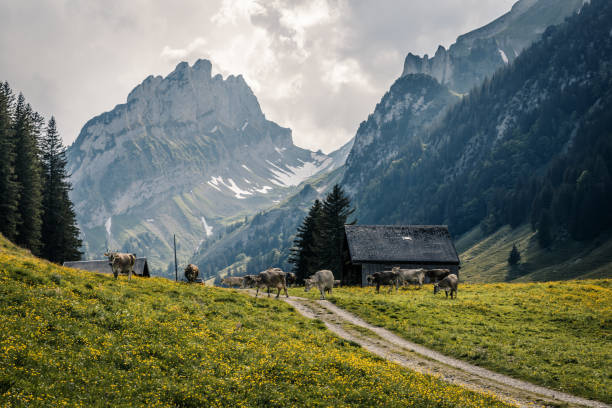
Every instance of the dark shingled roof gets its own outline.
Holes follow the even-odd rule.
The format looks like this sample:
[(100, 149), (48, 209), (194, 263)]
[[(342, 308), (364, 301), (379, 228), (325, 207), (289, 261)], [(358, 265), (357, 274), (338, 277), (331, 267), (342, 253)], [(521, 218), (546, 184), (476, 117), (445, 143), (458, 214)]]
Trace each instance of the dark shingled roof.
[[(64, 262), (63, 266), (78, 269), (94, 272), (112, 274), (112, 269), (107, 258), (103, 260), (78, 261), (70, 262)], [(133, 270), (137, 275), (148, 277), (150, 276), (150, 272), (146, 258), (136, 258), (136, 261)]]
[(404, 263), (442, 263), (459, 264), (459, 259), (447, 226), (430, 226), (410, 225), (406, 226), (394, 225), (345, 225), (345, 231), (352, 262), (376, 262), (387, 263), (391, 262)]

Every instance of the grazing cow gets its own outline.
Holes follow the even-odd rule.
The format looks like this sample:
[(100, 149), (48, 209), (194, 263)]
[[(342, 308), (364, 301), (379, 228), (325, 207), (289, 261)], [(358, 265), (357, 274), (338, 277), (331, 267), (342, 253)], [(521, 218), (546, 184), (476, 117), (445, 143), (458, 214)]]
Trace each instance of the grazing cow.
[(411, 284), (418, 285), (421, 289), (422, 287), (425, 276), (425, 270), (421, 268), (422, 269), (401, 269), (398, 267), (393, 267), (392, 271), (397, 272), (399, 277), (399, 285), (403, 286), (407, 284)]
[(381, 272), (376, 272), (372, 274), (367, 276), (367, 281), (369, 285), (376, 284), (376, 292), (379, 293), (380, 285), (389, 285), (390, 287), (389, 292), (392, 292), (393, 286), (395, 286), (397, 292), (399, 281), (399, 274), (395, 271), (383, 271)]
[(256, 275), (245, 275), (243, 281), (243, 288), (254, 288), (258, 283), (261, 279)]
[(297, 282), (297, 278), (295, 273), (291, 272), (288, 272), (286, 276), (286, 280), (287, 286), (292, 287), (290, 286), (294, 284)]
[(244, 279), (243, 277), (226, 277), (221, 280), (221, 283), (230, 287), (230, 288), (235, 287), (243, 287)]
[(257, 289), (256, 296), (257, 298), (260, 287), (267, 287), (268, 291), (268, 297), (270, 297), (270, 289), (276, 288), (278, 291), (276, 298), (279, 298), (281, 289), (283, 289), (287, 298), (289, 297), (288, 295), (286, 281), (286, 273), (278, 268), (271, 268), (267, 270), (260, 273), (259, 276), (260, 280), (257, 285)]
[(427, 269), (425, 273), (429, 281), (430, 282), (434, 283), (439, 281), (452, 273), (449, 269)]
[(455, 294), (455, 298), (457, 297), (458, 279), (455, 274), (450, 274), (443, 279), (438, 282), (434, 284), (434, 295), (441, 289), (445, 290), (446, 295), (447, 299), (450, 291), (451, 299), (453, 299), (453, 291)]
[(184, 271), (185, 278), (186, 278), (188, 282), (195, 282), (199, 274), (199, 269), (196, 265), (192, 264), (188, 264)]
[(325, 290), (331, 295), (334, 284), (334, 278), (333, 273), (329, 270), (320, 270), (305, 280), (305, 291), (308, 292), (314, 285), (318, 288), (321, 294), (321, 299), (325, 299)]
[(115, 252), (107, 252), (103, 255), (109, 258), (109, 265), (111, 266), (115, 279), (117, 279), (119, 273), (128, 273), (128, 279), (130, 282), (136, 258), (134, 254), (123, 253)]

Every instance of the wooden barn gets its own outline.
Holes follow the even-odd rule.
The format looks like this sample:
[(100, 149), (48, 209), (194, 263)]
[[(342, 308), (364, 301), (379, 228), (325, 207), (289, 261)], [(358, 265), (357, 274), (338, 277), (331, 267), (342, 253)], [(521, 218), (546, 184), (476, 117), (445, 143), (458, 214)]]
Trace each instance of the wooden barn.
[[(107, 274), (113, 274), (112, 269), (107, 258), (103, 260), (78, 261), (70, 262), (64, 262), (63, 266), (78, 269)], [(150, 272), (146, 258), (136, 258), (135, 264), (133, 270), (137, 276), (146, 277), (150, 277)]]
[(395, 266), (408, 269), (421, 268), (431, 269), (438, 268), (446, 268), (459, 275), (460, 261), (447, 226), (395, 225), (346, 225), (345, 229), (343, 273), (343, 277), (354, 277), (361, 276), (361, 286), (367, 285), (366, 277), (374, 272), (389, 270)]

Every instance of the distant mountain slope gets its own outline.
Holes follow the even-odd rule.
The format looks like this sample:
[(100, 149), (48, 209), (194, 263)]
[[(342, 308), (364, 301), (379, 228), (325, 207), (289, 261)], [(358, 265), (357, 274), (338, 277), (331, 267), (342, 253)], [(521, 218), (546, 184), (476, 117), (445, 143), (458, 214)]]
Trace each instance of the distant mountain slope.
[[(418, 58), (409, 53), (403, 74), (383, 97), (367, 120), (361, 123), (355, 137), (349, 144), (351, 148), (341, 180), (344, 187), (355, 199), (358, 209), (358, 221), (381, 222), (382, 214), (370, 212), (377, 206), (390, 214), (402, 204), (392, 200), (385, 189), (400, 190), (404, 187), (400, 177), (376, 190), (376, 196), (369, 196), (367, 192), (374, 188), (383, 175), (403, 161), (408, 152), (418, 155), (429, 142), (427, 129), (440, 122), (450, 107), (461, 101), (462, 93), (481, 83), (485, 76), (494, 74), (495, 70), (514, 60), (516, 54), (538, 39), (549, 25), (560, 23), (582, 5), (582, 0), (564, 0), (553, 3), (549, 0), (520, 0), (510, 12), (482, 28), (461, 36), (447, 53), (446, 62), (455, 71), (448, 71), (441, 77), (436, 67), (440, 59)], [(273, 266), (290, 267), (285, 263), (290, 243), (297, 227), (305, 215), (305, 210), (320, 193), (321, 189), (317, 187), (318, 194), (299, 193), (303, 203), (298, 207), (282, 205), (260, 215), (267, 221), (256, 226), (263, 219), (252, 220), (235, 231), (201, 250), (193, 259), (200, 267), (242, 273), (247, 270), (258, 271), (256, 267)], [(516, 51), (510, 60), (505, 61), (498, 49), (502, 43)], [(399, 216), (392, 219), (394, 223), (411, 219), (410, 213), (405, 213), (403, 218)], [(366, 197), (377, 203), (371, 209)], [(259, 244), (259, 240), (267, 240), (266, 244)], [(422, 68), (412, 68), (411, 63)], [(396, 196), (401, 191), (392, 191)]]
[(332, 170), (343, 163), (342, 152), (333, 157), (296, 147), (292, 141), (290, 129), (283, 128), (265, 118), (254, 94), (241, 76), (211, 76), (211, 62), (199, 59), (192, 67), (183, 61), (166, 78), (149, 76), (128, 95), (127, 102), (87, 122), (68, 154), (74, 189), (72, 196), (86, 245), (86, 257), (99, 257), (106, 248), (127, 250), (149, 258), (157, 269), (164, 268), (172, 258), (171, 242), (173, 233), (179, 236), (179, 257), (186, 260), (206, 239), (213, 237), (226, 218), (249, 214), (281, 201), (303, 181), (319, 172)]
[[(402, 75), (385, 95), (370, 116), (360, 126), (355, 137), (354, 146), (347, 160), (347, 166), (343, 183), (348, 191), (358, 196), (372, 178), (381, 174), (406, 150), (420, 150), (422, 143), (428, 143), (426, 129), (437, 122), (450, 106), (458, 102), (463, 95), (506, 64), (512, 62), (525, 47), (538, 40), (548, 26), (560, 23), (582, 5), (583, 0), (521, 0), (515, 4), (511, 11), (486, 26), (460, 36), (448, 51), (440, 46), (434, 58), (419, 57), (410, 53), (406, 58)], [(504, 48), (511, 56), (504, 55)]]
[(610, 170), (612, 163), (612, 3), (602, 0), (593, 0), (565, 23), (548, 29), (541, 40), (522, 53), (512, 65), (501, 70), (451, 109), (440, 123), (418, 138), (425, 141), (420, 149), (404, 149), (400, 158), (382, 176), (373, 178), (359, 196), (359, 213), (361, 220), (391, 223), (448, 223), (457, 236), (480, 224), (487, 235), (506, 223), (515, 226), (528, 221), (538, 228), (545, 223), (553, 241), (569, 236), (575, 239), (587, 240), (612, 227), (612, 215), (608, 209), (612, 197)]
[(300, 191), (281, 203), (257, 214), (245, 223), (240, 223), (217, 240), (206, 242), (190, 261), (197, 264), (206, 276), (224, 275), (230, 272), (235, 275), (243, 275), (247, 273), (258, 273), (270, 267), (280, 267), (286, 270), (290, 270), (291, 266), (287, 261), (297, 230), (315, 199), (324, 199), (326, 194), (343, 178), (343, 166), (333, 171), (312, 179), (300, 186)]

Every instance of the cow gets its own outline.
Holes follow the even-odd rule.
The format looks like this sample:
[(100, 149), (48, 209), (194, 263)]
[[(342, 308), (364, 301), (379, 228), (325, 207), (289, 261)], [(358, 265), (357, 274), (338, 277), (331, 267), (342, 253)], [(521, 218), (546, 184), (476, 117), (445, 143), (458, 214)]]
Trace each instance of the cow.
[(391, 270), (398, 273), (399, 277), (399, 285), (403, 286), (407, 284), (411, 284), (418, 285), (421, 289), (422, 287), (425, 276), (425, 270), (421, 268), (422, 269), (400, 269), (400, 267), (395, 267)]
[(244, 279), (243, 277), (226, 277), (221, 280), (221, 283), (230, 287), (230, 288), (235, 287), (243, 287)]
[(257, 298), (260, 287), (267, 287), (268, 291), (268, 297), (270, 297), (270, 289), (276, 288), (278, 291), (276, 298), (279, 298), (280, 296), (281, 289), (283, 289), (287, 298), (289, 297), (288, 295), (286, 281), (286, 273), (278, 268), (271, 268), (264, 271), (259, 274), (259, 281), (257, 284), (257, 289), (256, 296)]
[(450, 274), (443, 279), (438, 282), (434, 284), (434, 296), (441, 288), (445, 291), (447, 299), (450, 291), (451, 299), (453, 299), (453, 291), (455, 294), (455, 298), (457, 297), (458, 279), (456, 274)]
[(297, 282), (297, 278), (295, 273), (291, 272), (288, 272), (286, 276), (286, 280), (287, 286), (292, 287), (290, 286), (294, 284)]
[(259, 276), (255, 275), (245, 275), (243, 281), (243, 288), (253, 288), (257, 285), (260, 280)]
[(429, 281), (430, 282), (435, 283), (442, 279), (451, 274), (451, 271), (448, 269), (427, 269), (425, 273)]
[(379, 293), (380, 285), (389, 285), (390, 287), (389, 292), (392, 292), (394, 285), (397, 291), (399, 280), (399, 274), (395, 271), (383, 271), (381, 272), (375, 272), (372, 274), (367, 276), (367, 281), (369, 285), (376, 284), (376, 292)]
[(325, 299), (325, 290), (331, 295), (334, 284), (334, 278), (333, 273), (329, 270), (320, 270), (305, 280), (305, 292), (308, 292), (315, 285), (319, 290), (321, 295), (320, 299)]
[(109, 265), (111, 266), (115, 279), (117, 279), (119, 273), (128, 273), (128, 279), (130, 282), (136, 258), (134, 254), (114, 252), (109, 251), (104, 254), (109, 260)]
[(192, 264), (188, 264), (184, 271), (185, 278), (186, 278), (188, 282), (195, 282), (199, 274), (199, 269), (196, 265)]
[(334, 287), (339, 286), (341, 286), (341, 280), (334, 280)]

